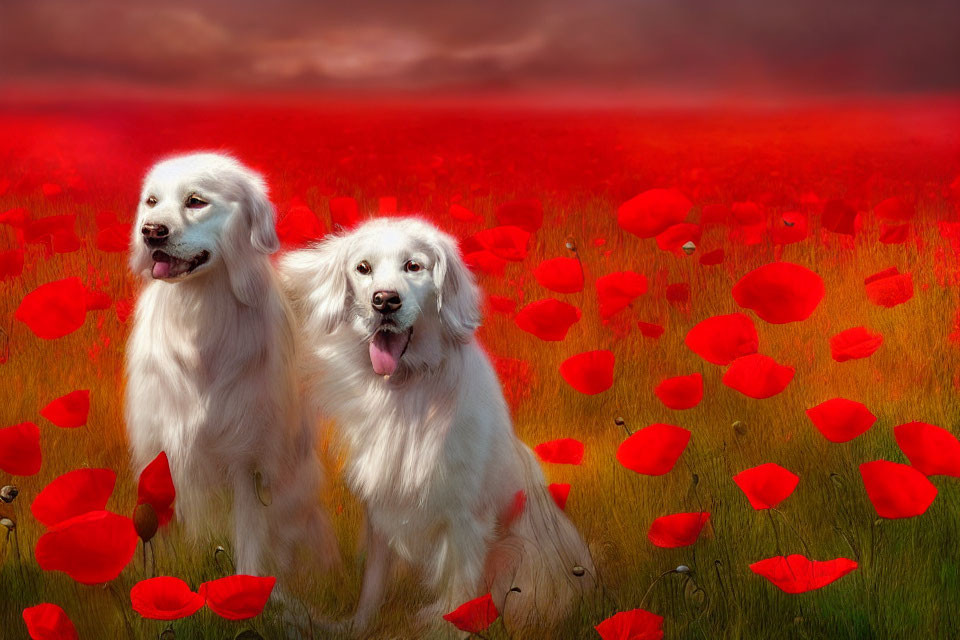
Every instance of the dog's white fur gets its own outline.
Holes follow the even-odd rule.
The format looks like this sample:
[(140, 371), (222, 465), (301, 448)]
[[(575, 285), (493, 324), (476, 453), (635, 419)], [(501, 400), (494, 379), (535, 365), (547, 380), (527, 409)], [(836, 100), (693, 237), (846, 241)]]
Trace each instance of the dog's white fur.
[[(546, 490), (544, 477), (530, 449), (515, 436), (497, 375), (473, 333), (480, 321), (478, 288), (460, 256), (455, 240), (426, 222), (412, 218), (375, 219), (344, 235), (329, 236), (313, 248), (292, 252), (281, 259), (279, 270), (305, 334), (306, 378), (319, 410), (336, 421), (347, 451), (346, 472), (349, 485), (365, 506), (367, 517), (367, 559), (360, 599), (353, 621), (354, 631), (362, 631), (379, 610), (393, 558), (397, 556), (421, 569), (440, 599), (424, 611), (433, 621), (459, 605), (490, 590), (510, 629), (556, 623), (593, 583), (594, 569), (586, 544)], [(383, 320), (370, 304), (374, 291), (396, 291), (403, 301), (389, 330), (413, 332), (396, 372), (386, 377), (374, 374), (368, 343)], [(372, 272), (363, 275), (355, 267), (365, 260)], [(411, 260), (422, 268), (412, 272), (406, 266)]]
[[(296, 368), (297, 333), (294, 318), (268, 256), (278, 248), (273, 209), (261, 177), (224, 154), (200, 153), (171, 158), (154, 165), (144, 180), (131, 246), (131, 268), (146, 281), (136, 306), (135, 321), (127, 347), (126, 422), (135, 471), (139, 473), (161, 450), (167, 453), (177, 493), (175, 505), (178, 518), (194, 533), (211, 520), (211, 498), (224, 489), (231, 497), (235, 567), (239, 573), (260, 574), (268, 568), (283, 572), (290, 566), (296, 542), (305, 544), (323, 564), (339, 558), (332, 529), (319, 501), (320, 467), (316, 455), (313, 423), (300, 398)], [(145, 224), (163, 224), (170, 230), (168, 242), (159, 248), (171, 256), (187, 261), (204, 254), (209, 259), (191, 272), (169, 279), (154, 279), (153, 247), (147, 247), (139, 229)], [(207, 205), (191, 208), (184, 204), (194, 195)], [(261, 478), (261, 491), (254, 485), (257, 472)]]

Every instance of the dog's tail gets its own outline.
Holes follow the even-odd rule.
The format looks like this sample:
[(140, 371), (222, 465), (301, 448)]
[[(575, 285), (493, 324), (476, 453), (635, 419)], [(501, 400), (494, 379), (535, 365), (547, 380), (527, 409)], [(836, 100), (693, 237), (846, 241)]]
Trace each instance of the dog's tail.
[(487, 576), (493, 598), (508, 630), (513, 634), (556, 626), (594, 589), (596, 582), (595, 567), (588, 547), (573, 524), (559, 507), (549, 492), (542, 472), (531, 450), (517, 439), (516, 450), (522, 471), (523, 488), (515, 496), (506, 516), (501, 516), (501, 536), (488, 557)]

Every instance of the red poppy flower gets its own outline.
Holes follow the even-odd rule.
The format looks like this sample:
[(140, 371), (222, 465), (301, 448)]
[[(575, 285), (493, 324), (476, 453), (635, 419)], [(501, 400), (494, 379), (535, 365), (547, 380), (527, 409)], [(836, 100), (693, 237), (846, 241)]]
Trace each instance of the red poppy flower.
[(654, 476), (663, 475), (669, 472), (674, 466), (690, 440), (691, 432), (683, 428), (668, 424), (656, 423), (638, 430), (620, 444), (616, 456), (621, 465), (637, 473)]
[(62, 571), (78, 582), (85, 584), (98, 584), (115, 579), (131, 560), (136, 549), (138, 538), (131, 519), (103, 510), (89, 512), (60, 522), (51, 528), (38, 540), (35, 550), (35, 555), (38, 565), (45, 571)]
[(750, 569), (756, 574), (765, 578), (784, 592), (791, 594), (798, 594), (821, 588), (837, 580), (858, 567), (857, 562), (844, 558), (827, 561), (812, 561), (801, 555), (795, 554), (787, 557), (777, 556), (751, 564)]
[(21, 249), (13, 249), (5, 251), (0, 251), (0, 282), (19, 277), (22, 273), (24, 262), (24, 251)]
[(824, 228), (835, 233), (847, 235), (855, 235), (859, 221), (857, 213), (853, 207), (841, 200), (830, 200), (825, 203), (821, 219)]
[(689, 546), (695, 543), (710, 516), (709, 512), (695, 512), (693, 513), (679, 513), (660, 517), (654, 520), (648, 532), (647, 537), (653, 545), (662, 548), (673, 548)]
[(219, 616), (231, 620), (245, 620), (259, 615), (264, 609), (276, 582), (276, 577), (261, 577), (246, 575), (234, 575), (201, 584), (198, 591), (200, 596), (205, 599), (208, 607)]
[(826, 292), (822, 279), (817, 274), (802, 266), (785, 262), (775, 262), (760, 267), (748, 273), (735, 284), (732, 291), (734, 299), (740, 307), (753, 309), (760, 318), (770, 323), (780, 324), (804, 320), (809, 317), (819, 304)]
[(771, 358), (760, 354), (753, 354), (740, 357), (733, 361), (725, 373), (722, 379), (723, 384), (743, 394), (756, 399), (764, 399), (778, 394), (784, 390), (793, 378), (795, 372), (794, 368), (785, 365), (781, 365)]
[(146, 503), (152, 506), (157, 516), (159, 526), (165, 525), (173, 518), (173, 506), (176, 494), (169, 466), (168, 459), (165, 452), (161, 452), (141, 473), (138, 482), (138, 505)]
[(584, 453), (584, 447), (583, 443), (575, 439), (569, 438), (565, 438), (546, 442), (537, 445), (534, 449), (541, 460), (549, 463), (579, 465), (582, 461)]
[(95, 310), (104, 310), (109, 309), (113, 302), (112, 299), (108, 293), (91, 289), (88, 288), (86, 292), (86, 307), (88, 311)]
[(494, 604), (490, 592), (480, 597), (463, 604), (453, 611), (443, 615), (443, 619), (449, 622), (462, 631), (472, 634), (479, 634), (488, 627), (500, 616)]
[(861, 464), (859, 468), (868, 495), (879, 517), (894, 519), (913, 517), (924, 513), (932, 503), (938, 492), (936, 486), (932, 484), (922, 472), (909, 466), (884, 460), (878, 460)]
[(97, 249), (104, 252), (115, 253), (125, 252), (129, 248), (132, 231), (132, 224), (117, 223), (101, 227), (98, 231), (95, 240), (95, 245)]
[(723, 249), (718, 249), (702, 254), (699, 260), (699, 264), (706, 266), (714, 266), (722, 263), (725, 257), (725, 253)]
[(284, 248), (296, 248), (305, 246), (324, 237), (325, 229), (318, 216), (303, 202), (296, 199), (289, 208), (279, 219), (276, 225), (277, 237)]
[(78, 640), (79, 636), (72, 622), (60, 606), (49, 603), (44, 603), (24, 609), (22, 614), (29, 636), (33, 640)]
[(751, 318), (741, 312), (727, 315), (714, 316), (701, 321), (688, 332), (685, 338), (685, 344), (695, 353), (709, 362), (720, 365), (727, 365), (739, 357), (756, 353), (758, 348), (758, 334)]
[(608, 274), (597, 279), (596, 284), (600, 317), (606, 319), (629, 306), (633, 300), (647, 291), (647, 280), (643, 275), (628, 271)]
[(31, 218), (28, 210), (24, 208), (12, 208), (0, 213), (0, 224), (6, 224), (16, 228), (24, 227)]
[(799, 481), (799, 476), (774, 463), (767, 463), (738, 473), (733, 479), (747, 497), (752, 507), (757, 510), (774, 508), (794, 491)]
[(799, 212), (786, 212), (772, 223), (771, 228), (771, 237), (775, 245), (786, 245), (796, 243), (805, 239), (809, 233), (807, 216)]
[(904, 222), (911, 220), (914, 216), (916, 212), (915, 208), (909, 205), (900, 198), (895, 196), (886, 199), (877, 204), (874, 208), (874, 212), (878, 218), (889, 221)]
[(41, 468), (42, 458), (40, 444), (40, 432), (38, 427), (29, 421), (0, 429), (0, 470), (13, 475), (24, 476), (31, 476), (37, 473)]
[(59, 427), (64, 428), (77, 428), (86, 424), (90, 406), (89, 390), (77, 390), (53, 400), (40, 410), (40, 414)]
[(668, 378), (657, 385), (654, 392), (664, 405), (671, 409), (678, 410), (690, 409), (700, 403), (703, 396), (703, 383), (701, 374), (697, 373), (691, 375)]
[(878, 350), (884, 341), (881, 333), (873, 333), (861, 326), (842, 331), (830, 339), (830, 348), (832, 358), (839, 363), (854, 359), (860, 359), (868, 357)]
[(75, 229), (76, 214), (50, 216), (27, 221), (24, 226), (24, 241), (30, 244), (39, 244), (45, 247), (48, 253), (68, 253), (78, 250), (82, 244), (76, 234)]
[(662, 617), (642, 609), (634, 609), (629, 611), (620, 612), (596, 625), (595, 629), (603, 640), (662, 640), (664, 636), (662, 628), (663, 621)]
[(492, 295), (487, 297), (487, 301), (493, 311), (508, 314), (514, 314), (516, 310), (516, 301), (511, 298), (503, 296), (496, 296)]
[(473, 239), (484, 249), (505, 260), (519, 262), (524, 260), (527, 255), (530, 236), (530, 232), (515, 226), (500, 226), (483, 230), (474, 235)]
[(192, 615), (204, 606), (204, 598), (190, 589), (186, 582), (176, 577), (162, 576), (140, 581), (131, 588), (130, 597), (132, 608), (144, 618), (167, 621), (180, 619)]
[(577, 391), (587, 395), (594, 395), (607, 390), (612, 386), (615, 362), (615, 355), (610, 350), (596, 350), (575, 355), (562, 362), (559, 367), (559, 371), (564, 380)]
[(38, 494), (31, 505), (31, 510), (35, 518), (46, 526), (51, 527), (63, 521), (91, 511), (99, 511), (104, 509), (113, 491), (116, 479), (115, 472), (109, 469), (95, 469), (83, 468), (66, 473), (53, 480)]
[(564, 510), (568, 499), (571, 488), (571, 485), (566, 483), (551, 483), (548, 487), (549, 492), (557, 505), (561, 510)]
[(737, 202), (732, 205), (730, 209), (731, 214), (735, 222), (742, 226), (751, 226), (756, 225), (764, 221), (766, 214), (761, 206), (754, 202), (746, 201), (744, 202)]
[(571, 326), (579, 320), (581, 316), (580, 309), (573, 305), (551, 298), (533, 302), (523, 307), (514, 318), (514, 321), (520, 329), (532, 334), (545, 341), (560, 341), (565, 338)]
[(670, 226), (656, 236), (657, 246), (662, 250), (681, 254), (683, 245), (690, 241), (696, 244), (700, 242), (701, 234), (701, 229), (699, 225), (690, 223), (681, 223)]
[(474, 223), (483, 221), (483, 217), (477, 214), (463, 206), (458, 204), (452, 204), (449, 208), (448, 213), (454, 219), (463, 222), (467, 222)]
[(952, 433), (938, 426), (922, 422), (910, 422), (895, 427), (894, 434), (899, 447), (910, 461), (912, 466), (927, 476), (942, 475), (960, 477), (960, 442)]
[[(357, 225), (361, 220), (358, 202), (353, 197), (335, 197), (330, 200), (329, 204), (332, 226), (346, 230), (351, 229)], [(394, 201), (394, 210), (396, 204)]]
[(506, 261), (487, 250), (481, 250), (464, 254), (464, 261), (472, 270), (494, 276), (502, 276), (505, 271)]
[(865, 286), (867, 297), (873, 304), (889, 308), (899, 305), (911, 299), (914, 293), (911, 273), (900, 274), (896, 267), (891, 267), (865, 279)]
[(908, 240), (911, 224), (890, 225), (886, 224), (881, 224), (880, 229), (879, 241), (884, 244), (903, 244)]
[(662, 336), (665, 330), (663, 326), (655, 324), (638, 321), (637, 325), (643, 336), (647, 338), (658, 339)]
[(618, 208), (618, 224), (624, 230), (641, 238), (651, 238), (657, 235), (672, 225), (683, 222), (692, 207), (692, 203), (678, 191), (670, 189), (658, 189), (647, 190), (624, 203)]
[(14, 317), (27, 325), (34, 334), (43, 339), (55, 339), (71, 333), (83, 325), (87, 314), (86, 299), (86, 289), (79, 278), (74, 277), (48, 283), (40, 286), (26, 295), (15, 312)]
[(543, 261), (534, 271), (534, 275), (538, 283), (545, 288), (561, 293), (575, 293), (581, 291), (584, 283), (583, 272), (578, 260), (574, 258), (559, 257)]
[(831, 442), (840, 443), (849, 441), (857, 437), (869, 429), (875, 423), (876, 418), (864, 404), (843, 398), (835, 398), (824, 402), (806, 411), (808, 416), (818, 430)]
[(534, 233), (542, 226), (543, 218), (543, 206), (539, 199), (519, 199), (500, 205), (496, 210), (494, 215), (499, 225), (504, 226), (513, 226), (518, 227), (530, 233)]

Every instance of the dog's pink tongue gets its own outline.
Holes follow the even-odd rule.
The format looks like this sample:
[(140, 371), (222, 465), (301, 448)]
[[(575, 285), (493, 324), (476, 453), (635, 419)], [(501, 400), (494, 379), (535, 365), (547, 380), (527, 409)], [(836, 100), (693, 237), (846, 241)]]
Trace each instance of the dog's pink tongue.
[(171, 262), (167, 261), (159, 262), (154, 262), (152, 270), (152, 278), (165, 278), (169, 276), (171, 269)]
[(381, 331), (374, 336), (369, 345), (369, 353), (374, 372), (379, 375), (392, 375), (396, 370), (409, 338), (408, 334), (403, 334)]

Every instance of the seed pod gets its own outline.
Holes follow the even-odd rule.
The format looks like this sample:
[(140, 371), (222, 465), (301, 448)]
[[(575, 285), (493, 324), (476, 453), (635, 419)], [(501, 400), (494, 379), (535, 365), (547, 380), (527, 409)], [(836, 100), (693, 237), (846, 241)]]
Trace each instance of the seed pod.
[(695, 243), (691, 241), (688, 241), (681, 246), (681, 247), (684, 252), (688, 255), (690, 255), (694, 253), (696, 249)]
[(572, 568), (572, 572), (574, 576), (579, 577), (584, 576), (586, 572), (584, 566), (577, 565)]
[(742, 422), (738, 420), (733, 422), (732, 426), (735, 432), (738, 436), (742, 436), (746, 433), (746, 429)]
[(685, 574), (690, 572), (690, 568), (686, 565), (680, 565), (674, 570), (678, 573)]
[(5, 503), (12, 503), (20, 493), (17, 487), (13, 485), (5, 485), (0, 490), (0, 499)]
[(12, 532), (16, 529), (16, 525), (14, 521), (8, 518), (2, 518), (0, 521), (0, 526), (5, 527), (8, 531)]
[(157, 515), (152, 505), (145, 503), (137, 505), (134, 511), (133, 518), (134, 527), (137, 533), (144, 543), (149, 542), (157, 532), (159, 524)]

